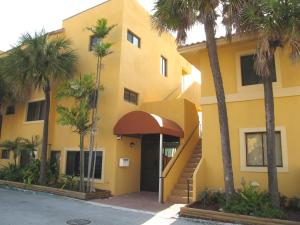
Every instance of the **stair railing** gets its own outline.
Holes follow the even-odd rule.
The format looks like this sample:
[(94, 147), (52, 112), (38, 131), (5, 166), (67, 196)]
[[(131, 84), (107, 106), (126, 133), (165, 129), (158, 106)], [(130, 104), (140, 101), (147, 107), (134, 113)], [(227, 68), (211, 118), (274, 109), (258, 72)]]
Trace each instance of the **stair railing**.
[(189, 136), (183, 145), (181, 145), (177, 151), (180, 152), (176, 155), (175, 153), (175, 159), (170, 161), (169, 163), (172, 163), (169, 165), (171, 165), (168, 169), (165, 175), (165, 176), (162, 177), (163, 179), (166, 178), (173, 167), (181, 154), (186, 147), (188, 145), (192, 138), (195, 133), (199, 127), (199, 121), (197, 124), (190, 135)]

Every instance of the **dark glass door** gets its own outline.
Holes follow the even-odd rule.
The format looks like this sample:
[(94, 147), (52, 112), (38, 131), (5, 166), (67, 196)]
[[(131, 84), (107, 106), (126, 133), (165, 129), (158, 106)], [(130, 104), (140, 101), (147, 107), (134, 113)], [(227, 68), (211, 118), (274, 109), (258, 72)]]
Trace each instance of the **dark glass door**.
[(141, 191), (158, 192), (159, 178), (159, 135), (146, 135), (142, 137), (141, 166), (141, 183), (140, 185)]

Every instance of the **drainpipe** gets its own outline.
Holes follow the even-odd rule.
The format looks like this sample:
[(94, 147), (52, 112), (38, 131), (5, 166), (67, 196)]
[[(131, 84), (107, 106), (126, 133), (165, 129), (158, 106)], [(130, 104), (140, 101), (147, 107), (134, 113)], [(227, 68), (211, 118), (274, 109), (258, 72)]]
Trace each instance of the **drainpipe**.
[(163, 134), (160, 134), (159, 151), (159, 194), (158, 199), (159, 203), (163, 203), (163, 179), (162, 175), (163, 169)]

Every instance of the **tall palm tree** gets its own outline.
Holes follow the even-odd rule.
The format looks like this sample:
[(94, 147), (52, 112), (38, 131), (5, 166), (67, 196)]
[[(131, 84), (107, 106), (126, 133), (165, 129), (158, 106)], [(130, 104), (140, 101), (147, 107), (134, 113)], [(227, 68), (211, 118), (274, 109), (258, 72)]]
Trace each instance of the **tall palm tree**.
[(234, 190), (234, 183), (232, 165), (229, 133), (227, 111), (223, 83), (220, 69), (215, 36), (215, 32), (217, 15), (216, 10), (220, 1), (216, 0), (204, 0), (200, 1), (190, 0), (156, 0), (154, 8), (153, 23), (160, 33), (161, 32), (168, 31), (177, 32), (177, 41), (180, 43), (184, 42), (187, 37), (187, 31), (197, 24), (203, 24), (205, 29), (206, 41), (210, 63), (212, 73), (215, 87), (218, 107), (221, 139), (221, 144), (224, 173), (225, 192), (228, 201)]
[(257, 37), (257, 49), (255, 63), (255, 67), (257, 74), (261, 76), (264, 89), (265, 101), (265, 114), (266, 120), (267, 142), (268, 179), (268, 186), (272, 199), (273, 206), (278, 207), (280, 202), (278, 188), (275, 143), (275, 124), (274, 101), (272, 81), (272, 76), (274, 72), (272, 68), (272, 62), (275, 56), (275, 52), (280, 48), (289, 47), (291, 59), (296, 59), (300, 57), (300, 5), (299, 0), (246, 0), (242, 1), (238, 0), (226, 0), (224, 6), (225, 10), (230, 13), (224, 18), (230, 35), (233, 27), (237, 35), (247, 35), (252, 34)]
[(45, 97), (45, 102), (44, 109), (45, 113), (44, 118), (43, 134), (41, 158), (41, 166), (39, 183), (43, 185), (46, 183), (46, 165), (47, 157), (48, 135), (51, 89), (53, 82), (67, 79), (72, 76), (75, 67), (76, 57), (75, 53), (71, 48), (71, 44), (68, 39), (61, 37), (56, 37), (58, 38), (51, 37), (43, 31), (40, 32), (33, 35), (33, 36), (28, 33), (21, 36), (19, 44), (8, 53), (5, 60), (6, 62), (2, 73), (7, 75), (11, 84), (19, 84), (24, 89), (30, 89), (43, 90)]
[(96, 75), (96, 87), (95, 91), (93, 95), (92, 103), (93, 107), (92, 114), (92, 124), (90, 137), (89, 154), (88, 164), (87, 191), (91, 191), (90, 184), (91, 175), (92, 171), (92, 158), (94, 147), (94, 143), (95, 135), (97, 131), (97, 118), (98, 114), (99, 96), (101, 77), (103, 59), (112, 53), (111, 48), (113, 43), (108, 42), (104, 42), (104, 39), (108, 36), (111, 31), (116, 25), (108, 26), (106, 19), (103, 18), (98, 20), (95, 26), (90, 27), (86, 28), (93, 34), (93, 37), (97, 38), (97, 42), (92, 46), (92, 50), (94, 54), (97, 58)]

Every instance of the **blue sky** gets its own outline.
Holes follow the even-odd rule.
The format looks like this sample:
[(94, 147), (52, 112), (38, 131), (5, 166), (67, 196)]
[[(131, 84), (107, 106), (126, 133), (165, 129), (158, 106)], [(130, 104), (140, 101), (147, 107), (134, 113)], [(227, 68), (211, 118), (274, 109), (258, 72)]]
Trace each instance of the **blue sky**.
[[(25, 0), (10, 0), (8, 1), (1, 1), (0, 24), (1, 29), (0, 50), (5, 51), (11, 48), (12, 45), (16, 44), (20, 35), (26, 32), (32, 32), (41, 30), (43, 27), (47, 32), (61, 28), (62, 20), (79, 12), (94, 6), (106, 0)], [(200, 41), (204, 39), (203, 30), (201, 27), (197, 27), (190, 32), (189, 36), (188, 43)], [(154, 0), (136, 0), (150, 12), (153, 7)]]

